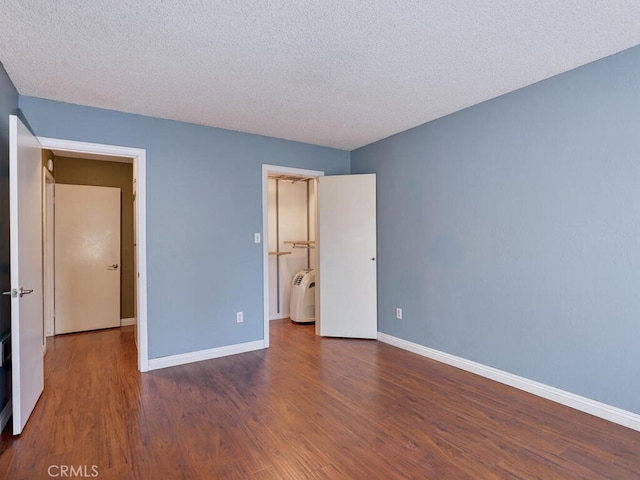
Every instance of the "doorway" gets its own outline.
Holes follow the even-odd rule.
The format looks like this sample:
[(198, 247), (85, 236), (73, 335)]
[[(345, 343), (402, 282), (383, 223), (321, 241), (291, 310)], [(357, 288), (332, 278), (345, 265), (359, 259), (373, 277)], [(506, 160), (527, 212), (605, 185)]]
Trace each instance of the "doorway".
[(315, 226), (317, 266), (315, 281), (315, 330), (317, 335), (331, 337), (360, 338), (377, 339), (377, 279), (376, 230), (376, 174), (337, 175), (325, 176), (324, 172), (269, 165), (262, 165), (263, 193), (263, 277), (264, 347), (269, 348), (270, 295), (269, 260), (270, 232), (268, 218), (268, 176), (288, 176), (313, 178), (317, 181)]
[(55, 219), (54, 224), (55, 250), (55, 334), (67, 333), (134, 324), (135, 314), (134, 294), (135, 286), (133, 208), (133, 170), (132, 159), (116, 157), (87, 158), (83, 155), (56, 150), (42, 149), (43, 161), (52, 167), (55, 179)]
[[(93, 161), (116, 161), (132, 164), (131, 188), (133, 192), (132, 211), (133, 232), (132, 259), (132, 281), (133, 285), (131, 299), (132, 305), (131, 309), (133, 317), (121, 317), (123, 325), (132, 324), (135, 317), (135, 334), (138, 351), (138, 369), (143, 372), (148, 371), (147, 317), (146, 292), (146, 151), (142, 149), (71, 141), (38, 137), (41, 147), (70, 159)], [(45, 323), (45, 332), (53, 331), (53, 327)], [(44, 278), (45, 285), (49, 279)]]
[[(57, 182), (55, 196), (56, 204), (54, 228), (55, 248), (55, 335), (108, 328), (120, 327), (123, 318), (136, 316), (133, 306), (133, 234), (132, 215), (133, 203), (130, 194), (126, 196), (123, 188), (95, 184), (109, 182), (95, 167), (108, 170), (122, 165), (112, 162), (100, 162), (78, 159), (68, 159), (56, 156), (57, 171), (79, 173), (84, 171), (94, 172), (101, 178), (86, 182), (91, 184)], [(125, 168), (122, 180), (132, 190), (131, 168)], [(65, 175), (57, 175), (61, 180)], [(83, 164), (84, 169), (76, 167)]]
[[(263, 178), (263, 234), (264, 340), (265, 348), (269, 347), (269, 323), (272, 319), (291, 316), (288, 305), (290, 290), (287, 284), (300, 268), (313, 268), (317, 266), (318, 251), (314, 243), (317, 220), (317, 206), (315, 194), (318, 177), (323, 176), (325, 172), (269, 165), (263, 165), (262, 172)], [(285, 229), (279, 229), (270, 219), (269, 208), (276, 208), (275, 189), (277, 185), (279, 198), (281, 184), (285, 186), (284, 192), (291, 197), (286, 201), (290, 204), (300, 203), (295, 209), (295, 213), (291, 214)], [(315, 318), (318, 319), (318, 298), (316, 293), (315, 297), (316, 313)], [(302, 238), (288, 238), (289, 234), (291, 237), (298, 236)], [(278, 198), (278, 203), (284, 199)]]
[[(315, 177), (306, 177), (278, 174), (270, 174), (268, 178), (268, 236), (266, 240), (269, 252), (269, 288), (270, 320), (289, 319), (297, 323), (312, 323), (315, 318), (315, 302), (313, 302), (317, 261), (315, 235), (317, 204), (317, 181)], [(305, 276), (304, 281), (299, 281), (299, 275)], [(298, 279), (294, 287), (292, 283), (293, 279)], [(304, 291), (304, 295), (299, 294)]]

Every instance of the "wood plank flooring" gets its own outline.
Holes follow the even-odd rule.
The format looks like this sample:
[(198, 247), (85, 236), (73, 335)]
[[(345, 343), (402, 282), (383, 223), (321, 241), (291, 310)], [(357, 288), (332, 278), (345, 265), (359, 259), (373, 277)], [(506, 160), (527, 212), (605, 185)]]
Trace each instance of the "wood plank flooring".
[(271, 349), (140, 374), (137, 370), (132, 327), (50, 338), (45, 363), (45, 390), (21, 437), (11, 437), (9, 426), (0, 438), (0, 478), (10, 480), (60, 478), (62, 471), (105, 479), (406, 479), (640, 479), (640, 433), (375, 341), (317, 338), (313, 326), (294, 325), (285, 320), (271, 323)]

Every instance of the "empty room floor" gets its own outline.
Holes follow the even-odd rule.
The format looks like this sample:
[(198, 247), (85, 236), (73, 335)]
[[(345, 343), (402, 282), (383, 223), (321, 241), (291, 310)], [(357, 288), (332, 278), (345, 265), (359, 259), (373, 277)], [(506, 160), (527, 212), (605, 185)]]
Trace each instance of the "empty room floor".
[(286, 320), (271, 322), (271, 348), (142, 374), (137, 371), (133, 327), (59, 336), (49, 339), (45, 363), (45, 389), (21, 437), (13, 438), (6, 427), (0, 443), (0, 479), (42, 479), (66, 472), (107, 479), (346, 479), (635, 479), (640, 478), (640, 433), (376, 341), (318, 338), (312, 326), (294, 325)]

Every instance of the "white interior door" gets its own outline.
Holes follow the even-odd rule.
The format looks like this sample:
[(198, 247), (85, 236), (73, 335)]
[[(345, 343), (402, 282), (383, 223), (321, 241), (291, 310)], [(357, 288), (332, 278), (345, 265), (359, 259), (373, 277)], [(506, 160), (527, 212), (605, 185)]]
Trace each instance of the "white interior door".
[(319, 335), (326, 336), (361, 338), (377, 338), (377, 279), (376, 254), (376, 174), (361, 175), (325, 176), (319, 178), (318, 195), (318, 233), (319, 263), (318, 276), (319, 298)]
[(120, 230), (121, 194), (119, 188), (56, 184), (55, 189), (55, 334), (116, 327), (120, 326)]
[(41, 159), (40, 146), (37, 140), (16, 116), (10, 115), (10, 147), (9, 166), (10, 188), (10, 246), (11, 280), (11, 304), (12, 391), (13, 434), (17, 435), (21, 433), (43, 390), (44, 385), (43, 360), (42, 229), (42, 218)]

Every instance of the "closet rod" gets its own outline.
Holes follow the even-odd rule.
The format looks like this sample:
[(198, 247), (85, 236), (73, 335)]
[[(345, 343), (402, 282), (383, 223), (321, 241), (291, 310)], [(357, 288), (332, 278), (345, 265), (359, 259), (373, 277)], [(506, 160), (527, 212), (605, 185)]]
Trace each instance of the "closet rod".
[(311, 248), (315, 248), (315, 242), (313, 241), (284, 241), (283, 243), (292, 245), (292, 248), (305, 248), (309, 249)]

